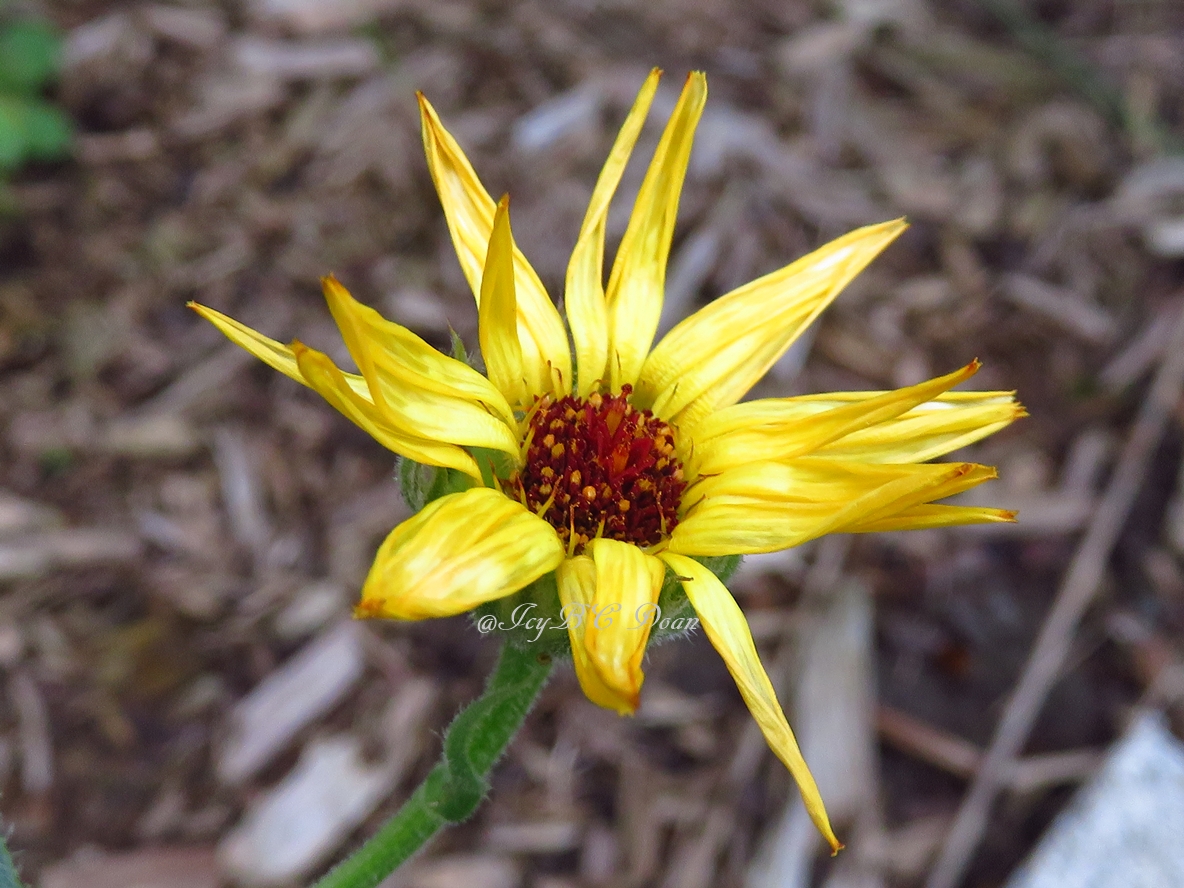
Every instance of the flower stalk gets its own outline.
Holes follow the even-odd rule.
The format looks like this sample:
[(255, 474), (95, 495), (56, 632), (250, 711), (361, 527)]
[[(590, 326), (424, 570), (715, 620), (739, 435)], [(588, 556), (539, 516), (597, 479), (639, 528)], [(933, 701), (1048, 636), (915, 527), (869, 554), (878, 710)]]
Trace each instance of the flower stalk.
[(482, 696), (461, 711), (446, 732), (441, 759), (410, 798), (374, 836), (316, 883), (315, 888), (374, 888), (429, 841), (446, 824), (464, 822), (476, 811), (489, 788), (488, 775), (523, 723), (551, 672), (551, 656), (505, 644)]

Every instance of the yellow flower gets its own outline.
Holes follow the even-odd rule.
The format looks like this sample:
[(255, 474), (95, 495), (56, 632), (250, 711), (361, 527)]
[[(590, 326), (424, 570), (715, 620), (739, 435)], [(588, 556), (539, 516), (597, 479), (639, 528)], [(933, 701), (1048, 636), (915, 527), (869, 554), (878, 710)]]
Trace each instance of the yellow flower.
[(725, 586), (699, 558), (777, 551), (829, 533), (924, 528), (1014, 520), (1010, 511), (931, 504), (995, 476), (992, 468), (966, 463), (925, 463), (1004, 427), (1023, 413), (1009, 392), (950, 393), (977, 370), (977, 362), (946, 376), (900, 390), (739, 401), (850, 280), (906, 228), (901, 219), (859, 229), (780, 269), (711, 302), (652, 345), (661, 311), (667, 261), (692, 139), (706, 99), (706, 78), (691, 73), (649, 166), (606, 285), (602, 269), (608, 206), (655, 95), (659, 71), (646, 80), (597, 181), (566, 275), (565, 322), (512, 238), (506, 198), (496, 205), (426, 99), (420, 98), (426, 155), (462, 268), (477, 301), (484, 376), (358, 302), (332, 276), (323, 281), (326, 300), (360, 374), (343, 372), (324, 354), (297, 342), (287, 347), (203, 305), (193, 307), (231, 339), (276, 369), (312, 388), (389, 450), (419, 463), (463, 473), (469, 488), (439, 497), (394, 530), (380, 547), (357, 608), (358, 616), (415, 619), (457, 614), (506, 597), (553, 573), (563, 607), (585, 609), (589, 619), (568, 621), (577, 679), (591, 701), (626, 714), (636, 711), (649, 628), (624, 617), (655, 605), (668, 572), (681, 586), (772, 748), (793, 774), (813, 820), (834, 849), (840, 848), (812, 778), (755, 650), (744, 615)]

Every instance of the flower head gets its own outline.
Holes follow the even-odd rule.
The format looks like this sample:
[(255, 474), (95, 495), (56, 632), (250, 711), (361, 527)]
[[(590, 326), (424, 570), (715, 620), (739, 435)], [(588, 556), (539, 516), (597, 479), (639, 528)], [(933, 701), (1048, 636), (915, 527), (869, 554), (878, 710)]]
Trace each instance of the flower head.
[(1014, 519), (1003, 510), (932, 504), (995, 476), (994, 469), (974, 464), (925, 462), (999, 430), (1023, 413), (1009, 392), (951, 393), (977, 370), (977, 361), (944, 377), (898, 390), (739, 401), (840, 291), (906, 227), (901, 220), (866, 226), (708, 304), (654, 344), (680, 191), (707, 88), (703, 74), (690, 74), (646, 174), (605, 286), (603, 266), (607, 209), (651, 104), (659, 72), (647, 78), (599, 176), (567, 270), (563, 318), (512, 238), (507, 198), (495, 204), (426, 99), (420, 96), (425, 152), (461, 265), (477, 301), (484, 375), (358, 302), (332, 276), (322, 281), (330, 310), (360, 373), (343, 372), (328, 356), (298, 342), (285, 346), (209, 308), (193, 307), (233, 340), (279, 371), (312, 388), (387, 448), (452, 480), (423, 509), (394, 529), (380, 547), (362, 593), (357, 615), (411, 620), (462, 613), (548, 581), (543, 591), (586, 618), (567, 620), (568, 640), (579, 682), (590, 700), (623, 713), (636, 711), (650, 626), (628, 618), (654, 606), (665, 589), (681, 587), (777, 756), (791, 771), (817, 827), (838, 848), (818, 792), (758, 657), (744, 615), (709, 565), (711, 558), (782, 550), (828, 533), (925, 528)]

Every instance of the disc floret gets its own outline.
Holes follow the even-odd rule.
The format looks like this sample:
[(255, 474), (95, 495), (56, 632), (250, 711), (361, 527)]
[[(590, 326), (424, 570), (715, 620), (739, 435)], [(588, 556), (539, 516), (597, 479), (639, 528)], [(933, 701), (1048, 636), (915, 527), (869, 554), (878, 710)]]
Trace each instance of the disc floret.
[(675, 452), (675, 430), (647, 409), (638, 409), (628, 401), (633, 388), (626, 384), (619, 395), (592, 394), (586, 399), (570, 396), (557, 400), (545, 397), (536, 402), (530, 414), (523, 449), (523, 467), (510, 481), (520, 501), (553, 526), (570, 553), (579, 553), (590, 540), (601, 537), (648, 547), (662, 542), (677, 525), (679, 508), (686, 485), (682, 464)]

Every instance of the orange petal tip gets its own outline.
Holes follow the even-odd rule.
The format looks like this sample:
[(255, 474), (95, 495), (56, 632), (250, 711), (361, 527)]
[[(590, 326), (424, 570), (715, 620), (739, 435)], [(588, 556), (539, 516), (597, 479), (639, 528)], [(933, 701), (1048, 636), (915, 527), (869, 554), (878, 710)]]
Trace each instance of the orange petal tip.
[(373, 599), (363, 599), (353, 608), (353, 617), (356, 619), (370, 619), (382, 617), (382, 607), (381, 603)]

